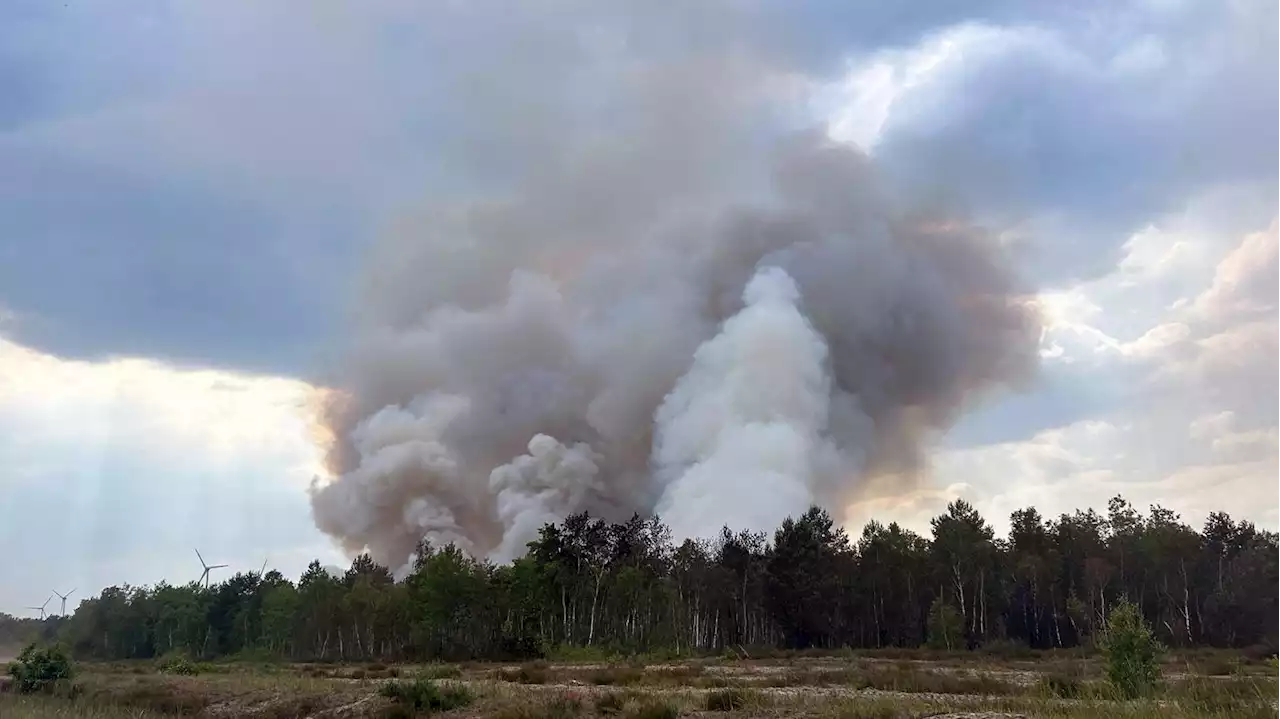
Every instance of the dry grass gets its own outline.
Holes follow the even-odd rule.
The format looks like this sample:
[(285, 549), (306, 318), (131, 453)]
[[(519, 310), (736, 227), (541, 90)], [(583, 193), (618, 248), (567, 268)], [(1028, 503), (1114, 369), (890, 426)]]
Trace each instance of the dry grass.
[(1169, 678), (1155, 698), (1131, 703), (1111, 700), (1096, 666), (1081, 658), (1060, 658), (1040, 666), (1018, 659), (957, 665), (952, 659), (931, 663), (902, 659), (792, 657), (781, 661), (705, 661), (647, 666), (634, 662), (583, 664), (528, 663), (521, 665), (286, 665), (258, 666), (245, 663), (202, 666), (196, 675), (161, 674), (153, 663), (86, 664), (81, 669), (79, 699), (25, 698), (0, 694), (0, 718), (55, 717), (101, 719), (189, 716), (222, 719), (230, 717), (344, 719), (410, 717), (426, 709), (445, 711), (443, 706), (414, 707), (380, 694), (393, 672), (403, 677), (394, 686), (438, 683), (440, 691), (466, 690), (475, 702), (446, 711), (446, 716), (534, 719), (605, 716), (621, 719), (666, 719), (677, 716), (890, 719), (939, 715), (982, 716), (983, 712), (1066, 719), (1177, 719), (1275, 716), (1276, 676), (1236, 672), (1221, 677), (1220, 655), (1203, 655), (1192, 662), (1166, 665)]
[(159, 719), (165, 715), (143, 709), (110, 705), (93, 705), (80, 701), (70, 701), (53, 697), (33, 696), (0, 695), (0, 715), (6, 719)]

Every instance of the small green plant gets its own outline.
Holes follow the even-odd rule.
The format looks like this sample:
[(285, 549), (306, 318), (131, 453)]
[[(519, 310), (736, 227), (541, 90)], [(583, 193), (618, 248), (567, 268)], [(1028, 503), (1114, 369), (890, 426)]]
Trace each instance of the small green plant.
[(1105, 658), (1107, 679), (1113, 688), (1120, 696), (1132, 699), (1150, 694), (1160, 680), (1160, 657), (1163, 650), (1144, 621), (1138, 608), (1127, 600), (1123, 600), (1112, 609), (1099, 645)]
[(180, 652), (172, 652), (161, 657), (156, 664), (156, 671), (166, 674), (182, 675), (187, 676), (199, 674), (199, 666), (184, 653)]
[(961, 645), (963, 637), (963, 619), (956, 609), (939, 597), (931, 604), (927, 626), (927, 643), (930, 648), (951, 650), (957, 648)]
[(74, 675), (74, 669), (70, 660), (66, 654), (60, 647), (54, 646), (40, 648), (35, 644), (28, 645), (9, 667), (9, 673), (14, 679), (15, 689), (20, 693), (29, 693), (49, 691), (60, 685), (68, 684)]
[(441, 688), (434, 681), (427, 679), (419, 679), (412, 681), (390, 681), (381, 688), (381, 694), (412, 710), (430, 712), (450, 710), (468, 705), (475, 699), (465, 687), (455, 686)]

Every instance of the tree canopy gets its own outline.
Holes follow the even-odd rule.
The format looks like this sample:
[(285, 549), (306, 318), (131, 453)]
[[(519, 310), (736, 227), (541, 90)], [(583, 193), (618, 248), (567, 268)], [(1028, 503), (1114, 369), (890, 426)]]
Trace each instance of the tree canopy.
[(1105, 517), (1090, 509), (1047, 519), (1032, 507), (1012, 513), (1008, 538), (998, 538), (973, 506), (959, 499), (932, 521), (930, 538), (889, 523), (870, 522), (854, 541), (819, 507), (786, 521), (771, 535), (723, 529), (715, 540), (674, 542), (660, 519), (636, 517), (616, 524), (581, 513), (544, 526), (523, 557), (501, 567), (469, 556), (454, 546), (435, 547), (423, 542), (402, 579), (362, 553), (340, 577), (313, 562), (295, 582), (276, 571), (240, 573), (214, 585), (114, 586), (80, 603), (71, 616), (35, 620), (0, 615), (0, 638), (59, 640), (82, 658), (145, 658), (180, 652), (201, 658), (249, 653), (296, 659), (516, 659), (538, 655), (553, 646), (594, 647), (616, 651), (717, 652), (730, 647), (765, 646), (799, 648), (918, 646), (929, 642), (974, 647), (993, 641), (1016, 641), (1038, 648), (1067, 647), (1098, 641), (1112, 611), (1127, 601), (1167, 646), (1277, 646), (1277, 534), (1212, 513), (1199, 532), (1159, 505), (1143, 516), (1120, 496), (1111, 500)]

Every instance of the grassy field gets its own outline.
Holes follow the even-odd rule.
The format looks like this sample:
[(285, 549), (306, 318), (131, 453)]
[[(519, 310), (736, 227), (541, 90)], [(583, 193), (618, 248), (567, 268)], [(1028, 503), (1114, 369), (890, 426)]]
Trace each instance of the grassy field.
[(985, 719), (1020, 717), (1179, 719), (1186, 717), (1276, 717), (1277, 682), (1274, 664), (1211, 653), (1166, 662), (1163, 684), (1156, 696), (1134, 702), (1112, 698), (1096, 660), (1073, 652), (1004, 659), (967, 655), (922, 657), (915, 652), (892, 655), (797, 656), (765, 660), (694, 660), (678, 662), (534, 662), (523, 664), (440, 664), (432, 665), (237, 663), (183, 665), (177, 672), (156, 662), (82, 664), (74, 688), (57, 696), (0, 695), (0, 717), (18, 719), (41, 717), (104, 719), (184, 716), (283, 719), (310, 717), (397, 719), (410, 716), (495, 717), (502, 719), (562, 719), (597, 716), (639, 719), (686, 717), (808, 717), (862, 719), (933, 717)]

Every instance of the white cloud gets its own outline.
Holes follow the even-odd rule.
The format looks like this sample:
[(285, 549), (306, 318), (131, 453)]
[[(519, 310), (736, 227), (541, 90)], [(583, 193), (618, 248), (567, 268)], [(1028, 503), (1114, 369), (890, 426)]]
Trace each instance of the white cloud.
[[(964, 493), (998, 527), (1005, 527), (1010, 511), (1033, 504), (1048, 516), (1086, 506), (1102, 508), (1109, 497), (1121, 493), (1139, 506), (1157, 502), (1182, 513), (1185, 519), (1197, 525), (1209, 511), (1223, 510), (1274, 528), (1278, 525), (1277, 458), (1277, 360), (1276, 223), (1230, 242), (1227, 237), (1204, 234), (1194, 237), (1180, 230), (1178, 217), (1168, 232), (1149, 227), (1128, 243), (1129, 252), (1110, 275), (1045, 295), (1048, 323), (1042, 355), (1049, 367), (1070, 365), (1075, 382), (1087, 385), (1114, 381), (1124, 388), (1101, 415), (1033, 435), (1030, 439), (943, 451), (936, 459), (936, 482), (941, 485), (970, 484)], [(1136, 298), (1157, 295), (1160, 301), (1139, 303), (1139, 311), (1122, 323), (1114, 320)], [(1200, 290), (1168, 303), (1167, 290), (1192, 285), (1199, 278)], [(1208, 258), (1218, 255), (1208, 263), (1170, 263), (1166, 259), (1179, 253)], [(1122, 336), (1113, 327), (1134, 327)]]
[(304, 488), (319, 470), (318, 453), (310, 435), (309, 408), (318, 392), (306, 383), (284, 378), (249, 376), (222, 371), (177, 369), (154, 361), (124, 358), (95, 363), (63, 360), (0, 338), (0, 544), (24, 547), (19, 560), (0, 565), (0, 611), (16, 611), (58, 588), (78, 587), (84, 597), (111, 583), (186, 582), (198, 574), (193, 548), (198, 545), (211, 561), (232, 564), (232, 571), (257, 568), (265, 557), (284, 571), (297, 574), (311, 558), (333, 559), (338, 556), (312, 527)]

